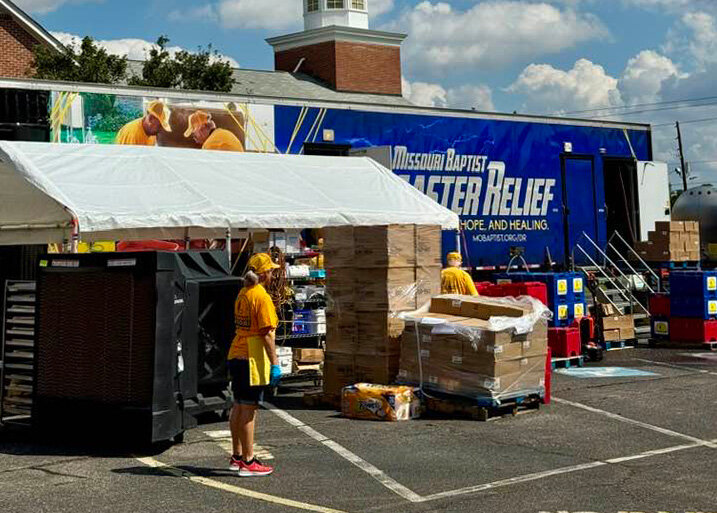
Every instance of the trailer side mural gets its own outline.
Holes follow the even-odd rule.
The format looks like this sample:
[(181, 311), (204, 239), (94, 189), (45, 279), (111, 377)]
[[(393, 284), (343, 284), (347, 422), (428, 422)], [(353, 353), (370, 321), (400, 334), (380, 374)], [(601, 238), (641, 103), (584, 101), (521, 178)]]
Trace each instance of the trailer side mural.
[[(603, 162), (608, 157), (619, 160), (632, 159), (630, 143), (638, 160), (650, 160), (650, 133), (645, 130), (628, 130), (629, 143), (622, 129), (532, 122), (521, 122), (468, 118), (277, 106), (275, 126), (276, 145), (281, 152), (300, 153), (304, 144), (322, 140), (326, 130), (335, 143), (355, 148), (390, 147), (389, 163), (393, 171), (423, 192), (462, 217), (462, 249), (472, 267), (488, 267), (508, 264), (511, 249), (522, 248), (529, 263), (538, 264), (545, 262), (548, 252), (554, 262), (565, 262), (577, 242), (589, 249), (591, 244), (580, 237), (583, 231), (601, 246), (605, 246), (607, 235), (607, 218)], [(450, 249), (456, 246), (455, 234), (446, 233), (443, 247)], [(566, 143), (573, 147), (566, 153)]]
[[(148, 114), (150, 109), (161, 112), (170, 129), (160, 131), (156, 138), (156, 145), (195, 148), (200, 147), (191, 135), (190, 117), (200, 110), (235, 138), (235, 151), (297, 153), (355, 154), (364, 150), (424, 193), (461, 216), (462, 224), (460, 247), (470, 267), (493, 267), (507, 264), (512, 250), (521, 249), (530, 264), (541, 264), (548, 260), (566, 264), (577, 242), (594, 255), (592, 245), (582, 236), (583, 232), (603, 248), (609, 234), (619, 231), (629, 243), (640, 239), (639, 209), (649, 200), (643, 175), (639, 185), (632, 150), (639, 161), (652, 158), (649, 127), (615, 125), (544, 118), (534, 119), (452, 112), (423, 114), (389, 107), (345, 106), (334, 108), (304, 107), (178, 96), (164, 98), (118, 90), (125, 94), (106, 94), (71, 91), (49, 91), (49, 139), (54, 142), (118, 144), (118, 131)], [(456, 249), (456, 233), (445, 233), (444, 249)]]

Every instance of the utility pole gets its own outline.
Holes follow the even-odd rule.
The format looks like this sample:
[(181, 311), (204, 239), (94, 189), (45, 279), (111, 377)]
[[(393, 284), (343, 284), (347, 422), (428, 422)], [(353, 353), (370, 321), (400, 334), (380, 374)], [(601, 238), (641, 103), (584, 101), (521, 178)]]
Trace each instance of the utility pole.
[(683, 191), (687, 191), (687, 169), (684, 156), (681, 134), (680, 126), (679, 122), (676, 122), (677, 134), (679, 149), (681, 165), (681, 172), (683, 184)]

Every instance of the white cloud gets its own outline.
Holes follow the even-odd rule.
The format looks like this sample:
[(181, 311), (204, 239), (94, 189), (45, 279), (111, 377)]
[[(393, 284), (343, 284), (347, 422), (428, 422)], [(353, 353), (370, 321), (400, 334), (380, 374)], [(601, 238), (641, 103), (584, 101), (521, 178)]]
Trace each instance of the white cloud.
[(596, 17), (588, 14), (580, 14), (569, 8), (562, 9), (546, 3), (534, 3), (492, 0), (478, 3), (464, 11), (454, 9), (450, 4), (443, 2), (422, 1), (411, 9), (404, 10), (400, 18), (381, 28), (389, 30), (404, 31), (411, 35), (404, 45), (408, 68), (421, 67), (422, 71), (441, 73), (446, 69), (464, 66), (477, 66), (500, 67), (515, 61), (558, 52), (582, 42), (609, 37), (608, 31)]
[(96, 2), (97, 3), (104, 1), (102, 0), (14, 0), (15, 4), (22, 9), (30, 13), (39, 14), (44, 14), (55, 11), (66, 4), (72, 4)]
[(651, 50), (645, 50), (629, 60), (620, 80), (619, 87), (622, 96), (628, 104), (644, 103), (653, 102), (659, 100), (663, 84), (668, 79), (684, 77), (685, 75), (680, 73), (675, 63), (667, 57)]
[[(149, 51), (153, 48), (157, 48), (156, 44), (140, 39), (126, 38), (128, 39), (104, 40), (98, 40), (94, 42), (105, 49), (108, 53), (121, 56), (126, 56), (131, 60), (144, 60), (149, 56)], [(78, 48), (83, 38), (77, 35), (61, 32), (52, 32), (52, 35), (65, 45), (73, 45)], [(228, 60), (233, 67), (240, 67), (239, 63), (231, 57), (220, 54), (220, 58), (224, 60)], [(171, 55), (184, 49), (178, 46), (172, 46), (167, 48)]]
[(439, 84), (420, 82), (410, 82), (404, 78), (402, 82), (403, 88), (403, 96), (416, 105), (444, 108), (454, 108), (473, 109), (481, 111), (494, 111), (495, 109), (492, 99), (492, 91), (487, 85), (465, 85), (447, 89)]
[(689, 12), (682, 15), (680, 20), (668, 33), (665, 51), (680, 58), (688, 56), (698, 70), (702, 70), (710, 63), (717, 62), (717, 17), (704, 12)]
[(547, 64), (531, 64), (524, 69), (514, 83), (507, 88), (507, 92), (525, 95), (526, 101), (524, 108), (531, 112), (546, 114), (550, 113), (559, 114), (569, 111), (622, 105), (622, 100), (618, 85), (618, 80), (608, 75), (603, 67), (586, 59), (579, 59), (571, 70), (564, 71)]
[(272, 5), (267, 6), (265, 1), (249, 0), (223, 0), (216, 4), (214, 8), (221, 24), (226, 28), (275, 29), (284, 29), (300, 25), (303, 14), (302, 2), (298, 0), (273, 0)]
[(369, 12), (370, 17), (377, 17), (388, 12), (392, 11), (394, 8), (394, 0), (369, 0), (368, 6)]

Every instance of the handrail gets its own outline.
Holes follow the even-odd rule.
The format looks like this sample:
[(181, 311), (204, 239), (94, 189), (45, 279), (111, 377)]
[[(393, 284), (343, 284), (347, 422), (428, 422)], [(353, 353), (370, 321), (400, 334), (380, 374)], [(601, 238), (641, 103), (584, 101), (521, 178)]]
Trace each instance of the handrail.
[[(614, 250), (615, 252), (620, 258), (628, 267), (635, 275), (639, 275), (640, 273), (633, 268), (630, 264), (624, 257), (615, 247), (611, 242), (608, 242), (608, 246)], [(643, 281), (645, 285), (651, 293), (655, 293), (653, 289), (651, 288), (647, 282), (643, 280)]]
[[(626, 280), (629, 284), (631, 281), (613, 261), (609, 257), (584, 231), (582, 234), (612, 266), (614, 268), (615, 268), (622, 278)], [(630, 304), (637, 303), (643, 311), (649, 315), (649, 310), (638, 301), (630, 291), (628, 298), (620, 288), (616, 287), (616, 288), (621, 294)]]
[(661, 279), (633, 248), (625, 240), (616, 230), (610, 238), (610, 242), (613, 237), (617, 236), (620, 241), (625, 245), (647, 270), (656, 280), (657, 284), (658, 293), (661, 292)]
[[(574, 246), (581, 251), (594, 266), (596, 268), (601, 272), (604, 277), (608, 279), (615, 288), (617, 290), (622, 294), (622, 292), (612, 279), (604, 270), (601, 266), (597, 264), (587, 252), (578, 244)], [(604, 298), (618, 311), (620, 311), (616, 304), (605, 294), (603, 294)]]

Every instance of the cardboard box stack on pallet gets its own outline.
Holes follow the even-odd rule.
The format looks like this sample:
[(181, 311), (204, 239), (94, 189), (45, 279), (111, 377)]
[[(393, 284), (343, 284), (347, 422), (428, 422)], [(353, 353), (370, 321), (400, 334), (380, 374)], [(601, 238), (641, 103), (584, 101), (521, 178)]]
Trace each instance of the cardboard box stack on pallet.
[(628, 341), (636, 338), (634, 315), (624, 315), (619, 312), (610, 304), (601, 304), (600, 307), (601, 312), (600, 319), (603, 338), (604, 342)]
[(666, 221), (655, 223), (655, 230), (648, 233), (648, 240), (643, 242), (636, 242), (635, 249), (642, 259), (651, 262), (693, 262), (701, 260), (699, 221)]
[[(534, 308), (547, 310), (539, 301), (516, 300), (447, 295), (432, 298), (429, 312), (416, 312), (406, 317), (406, 326), (401, 345), (401, 358), (398, 382), (409, 385), (422, 385), (424, 390), (471, 398), (502, 398), (524, 392), (543, 393), (545, 384), (545, 372), (547, 349), (547, 322), (538, 314), (536, 319)], [(488, 320), (492, 317), (512, 318), (509, 322), (497, 327)]]
[(357, 383), (389, 384), (394, 381), (398, 371), (400, 344), (404, 323), (397, 315), (401, 312), (412, 311), (429, 301), (432, 296), (440, 293), (441, 249), (441, 232), (438, 226), (391, 225), (387, 226), (329, 228), (325, 230), (325, 265), (327, 272), (327, 336), (324, 372), (324, 391), (327, 399), (338, 401), (343, 387)]

